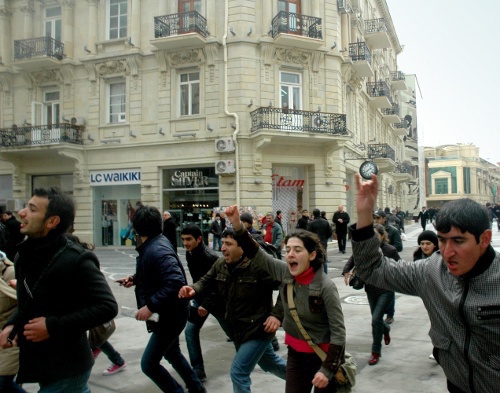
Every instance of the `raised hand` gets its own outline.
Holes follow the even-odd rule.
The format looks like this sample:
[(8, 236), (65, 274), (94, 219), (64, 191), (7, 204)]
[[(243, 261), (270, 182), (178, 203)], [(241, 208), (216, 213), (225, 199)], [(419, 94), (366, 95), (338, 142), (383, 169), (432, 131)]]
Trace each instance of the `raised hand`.
[(363, 182), (360, 175), (356, 173), (357, 200), (356, 204), (358, 216), (358, 221), (355, 228), (362, 228), (373, 224), (373, 213), (378, 193), (378, 179), (376, 175), (372, 175), (372, 179), (368, 181)]
[(235, 231), (237, 231), (241, 228), (240, 215), (239, 210), (237, 205), (231, 205), (233, 206), (226, 207), (225, 212), (226, 216), (231, 223)]

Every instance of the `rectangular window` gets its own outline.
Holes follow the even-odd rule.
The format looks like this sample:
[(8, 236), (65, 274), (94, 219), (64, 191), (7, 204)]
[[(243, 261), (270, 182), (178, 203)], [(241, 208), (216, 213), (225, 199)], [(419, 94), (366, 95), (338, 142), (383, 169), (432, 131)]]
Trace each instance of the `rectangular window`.
[(448, 194), (448, 179), (446, 178), (442, 179), (435, 179), (436, 194)]
[(61, 7), (59, 6), (57, 7), (53, 7), (45, 9), (45, 37), (49, 37), (59, 41), (61, 41), (61, 30), (62, 26), (61, 15)]
[(125, 82), (117, 82), (109, 84), (109, 123), (120, 123), (126, 121), (126, 95)]
[(180, 116), (196, 115), (200, 114), (200, 72), (190, 72), (192, 73), (180, 74), (180, 95), (181, 99), (180, 108)]
[(281, 72), (280, 77), (280, 90), (281, 108), (288, 109), (294, 109), (301, 110), (302, 108), (301, 89), (302, 91), (301, 80), (301, 74), (295, 73), (285, 72)]
[(109, 0), (109, 39), (123, 38), (127, 37), (127, 6), (128, 0)]

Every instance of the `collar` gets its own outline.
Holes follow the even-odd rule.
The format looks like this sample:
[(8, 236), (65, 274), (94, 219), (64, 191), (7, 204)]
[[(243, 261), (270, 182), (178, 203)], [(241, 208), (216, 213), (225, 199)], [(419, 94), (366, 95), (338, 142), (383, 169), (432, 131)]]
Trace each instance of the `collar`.
[(307, 285), (311, 283), (315, 275), (315, 272), (312, 266), (309, 269), (297, 276), (295, 278), (298, 284), (305, 285)]
[(464, 279), (470, 279), (475, 277), (485, 272), (489, 267), (492, 263), (496, 256), (496, 252), (490, 244), (485, 252), (478, 260), (471, 270), (465, 274), (461, 276)]

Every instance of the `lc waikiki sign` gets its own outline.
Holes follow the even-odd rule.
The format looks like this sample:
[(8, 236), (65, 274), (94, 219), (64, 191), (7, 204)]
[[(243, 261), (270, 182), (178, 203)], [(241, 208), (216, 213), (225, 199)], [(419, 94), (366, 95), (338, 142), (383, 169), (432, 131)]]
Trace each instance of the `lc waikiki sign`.
[(139, 169), (129, 169), (125, 170), (96, 171), (90, 172), (90, 185), (93, 186), (124, 185), (139, 184), (141, 183), (141, 173)]

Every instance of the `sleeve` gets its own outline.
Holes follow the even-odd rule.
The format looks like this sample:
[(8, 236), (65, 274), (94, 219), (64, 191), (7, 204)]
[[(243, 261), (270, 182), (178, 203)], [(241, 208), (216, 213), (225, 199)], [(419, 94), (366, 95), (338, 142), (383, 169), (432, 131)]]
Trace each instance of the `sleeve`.
[(344, 223), (347, 224), (350, 222), (350, 217), (348, 213), (344, 214), (346, 215), (346, 219)]
[(272, 310), (271, 311), (271, 316), (273, 316), (280, 320), (282, 322), (283, 322), (284, 316), (284, 309), (281, 296), (281, 293), (280, 293), (277, 298), (276, 302)]
[(274, 247), (279, 251), (281, 250), (281, 248), (283, 237), (283, 232), (280, 226), (278, 226), (280, 225), (275, 223), (276, 227), (277, 225), (276, 231), (277, 235), (273, 243)]
[(393, 233), (393, 238), (391, 243), (396, 249), (399, 252), (403, 251), (403, 244), (401, 238), (401, 236), (399, 230), (395, 229)]
[(342, 275), (343, 275), (351, 271), (354, 266), (354, 256), (353, 258), (352, 254), (344, 266), (344, 267), (342, 271)]

